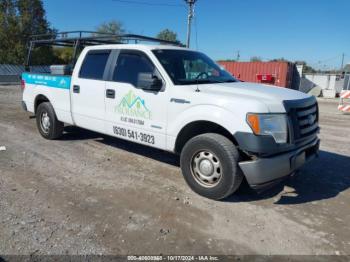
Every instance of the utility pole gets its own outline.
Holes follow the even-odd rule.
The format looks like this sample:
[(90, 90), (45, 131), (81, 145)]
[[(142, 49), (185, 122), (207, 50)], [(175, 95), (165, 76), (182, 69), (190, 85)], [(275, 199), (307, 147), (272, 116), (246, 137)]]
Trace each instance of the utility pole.
[(344, 66), (344, 61), (345, 55), (343, 52), (342, 57), (341, 67), (340, 70), (342, 70)]
[(236, 61), (239, 61), (240, 59), (240, 51), (238, 49), (237, 53), (237, 57)]
[(189, 49), (190, 45), (191, 29), (191, 25), (194, 14), (194, 5), (197, 0), (185, 0), (185, 1), (188, 5), (189, 9), (187, 25), (187, 45), (186, 45)]

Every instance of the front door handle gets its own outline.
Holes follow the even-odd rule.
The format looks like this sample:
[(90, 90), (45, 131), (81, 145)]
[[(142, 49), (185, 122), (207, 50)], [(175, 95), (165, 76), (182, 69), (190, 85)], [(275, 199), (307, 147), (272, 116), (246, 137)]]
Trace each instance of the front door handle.
[(106, 92), (106, 96), (107, 98), (111, 98), (114, 99), (115, 97), (115, 90), (111, 89), (107, 89)]
[(80, 86), (78, 85), (74, 85), (73, 88), (73, 93), (80, 93)]

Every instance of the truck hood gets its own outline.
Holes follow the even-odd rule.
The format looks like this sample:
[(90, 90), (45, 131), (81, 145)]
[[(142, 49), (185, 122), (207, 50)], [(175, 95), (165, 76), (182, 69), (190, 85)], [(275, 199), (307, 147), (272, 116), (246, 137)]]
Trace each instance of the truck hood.
[(285, 109), (283, 103), (284, 100), (295, 100), (304, 99), (310, 97), (310, 95), (298, 91), (280, 87), (262, 84), (251, 83), (241, 82), (236, 82), (232, 83), (225, 83), (202, 85), (197, 86), (201, 92), (207, 93), (212, 95), (216, 95), (220, 96), (225, 97), (230, 100), (233, 99), (244, 99), (258, 103), (262, 103), (266, 105), (270, 112), (285, 112)]

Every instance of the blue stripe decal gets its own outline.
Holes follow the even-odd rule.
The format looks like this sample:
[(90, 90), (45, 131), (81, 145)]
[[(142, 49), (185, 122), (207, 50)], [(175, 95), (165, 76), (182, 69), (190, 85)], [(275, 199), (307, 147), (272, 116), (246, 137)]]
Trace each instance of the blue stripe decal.
[(69, 76), (57, 76), (45, 74), (41, 74), (23, 73), (22, 76), (22, 80), (24, 80), (26, 84), (43, 85), (49, 87), (64, 89), (70, 89), (71, 81), (71, 77)]

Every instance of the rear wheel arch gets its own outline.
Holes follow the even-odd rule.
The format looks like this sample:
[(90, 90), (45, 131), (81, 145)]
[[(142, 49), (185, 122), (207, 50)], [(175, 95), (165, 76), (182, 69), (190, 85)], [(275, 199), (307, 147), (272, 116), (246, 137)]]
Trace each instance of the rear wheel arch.
[(34, 103), (34, 113), (38, 112), (37, 111), (38, 106), (42, 103), (46, 102), (50, 102), (50, 101), (45, 95), (41, 94), (40, 94), (36, 96)]
[(236, 140), (233, 135), (227, 129), (220, 125), (213, 122), (204, 120), (199, 120), (201, 121), (196, 121), (189, 123), (183, 127), (179, 133), (178, 133), (175, 144), (175, 153), (180, 154), (183, 148), (188, 141), (193, 137), (207, 133), (212, 133), (219, 134), (229, 139), (234, 145), (238, 145), (237, 141)]

